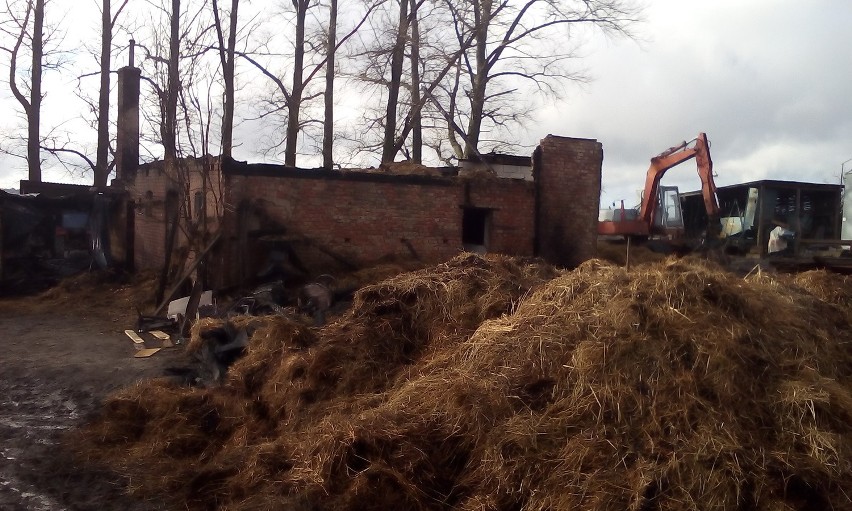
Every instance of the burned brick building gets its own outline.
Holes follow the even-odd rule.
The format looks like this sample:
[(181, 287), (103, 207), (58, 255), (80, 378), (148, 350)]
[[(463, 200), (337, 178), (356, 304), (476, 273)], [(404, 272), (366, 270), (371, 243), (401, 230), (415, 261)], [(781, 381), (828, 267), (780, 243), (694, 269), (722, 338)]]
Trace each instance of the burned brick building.
[(110, 187), (112, 200), (109, 233), (109, 257), (111, 263), (134, 268), (187, 272), (199, 265), (211, 287), (243, 285), (276, 263), (306, 276), (341, 268), (352, 269), (404, 258), (430, 264), (447, 260), (463, 250), (541, 257), (555, 264), (570, 267), (595, 256), (597, 211), (601, 183), (602, 145), (596, 140), (547, 135), (531, 156), (483, 155), (474, 161), (465, 161), (457, 168), (431, 168), (405, 162), (367, 169), (306, 169), (267, 164), (254, 164), (215, 157), (183, 158), (169, 165), (162, 161), (139, 165), (139, 71), (131, 66), (119, 70), (116, 178)]
[[(167, 169), (161, 161), (144, 165), (121, 176), (134, 212), (132, 261), (137, 268), (161, 268), (173, 253), (178, 260), (201, 252), (217, 233), (219, 244), (210, 251), (209, 266), (216, 286), (236, 285), (245, 282), (276, 261), (310, 274), (343, 266), (349, 269), (397, 259), (412, 259), (431, 263), (445, 260), (464, 250), (524, 256), (540, 256), (559, 265), (573, 266), (595, 255), (597, 203), (600, 189), (602, 145), (594, 140), (547, 136), (527, 161), (532, 179), (506, 178), (487, 170), (466, 171), (455, 168), (429, 168), (417, 165), (393, 164), (387, 168), (342, 170), (306, 169), (205, 158), (180, 161), (178, 169)], [(194, 233), (201, 241), (190, 243)]]

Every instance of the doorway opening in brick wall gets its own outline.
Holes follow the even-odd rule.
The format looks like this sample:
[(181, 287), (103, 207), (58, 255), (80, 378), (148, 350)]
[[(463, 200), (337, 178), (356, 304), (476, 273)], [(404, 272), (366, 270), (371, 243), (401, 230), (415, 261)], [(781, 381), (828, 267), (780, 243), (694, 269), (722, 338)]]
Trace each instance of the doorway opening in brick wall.
[(491, 224), (492, 210), (487, 208), (481, 208), (463, 207), (462, 230), (462, 241), (464, 249), (468, 251), (483, 254), (488, 251), (490, 228)]

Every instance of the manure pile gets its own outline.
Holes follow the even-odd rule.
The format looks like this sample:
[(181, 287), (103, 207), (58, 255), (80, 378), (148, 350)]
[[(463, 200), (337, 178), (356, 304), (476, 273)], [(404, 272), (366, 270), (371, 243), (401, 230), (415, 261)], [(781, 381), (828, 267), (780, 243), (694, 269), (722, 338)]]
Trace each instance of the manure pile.
[(135, 495), (171, 495), (177, 509), (278, 510), (458, 509), (465, 510), (773, 510), (852, 509), (852, 294), (845, 279), (816, 272), (795, 277), (752, 275), (744, 280), (698, 260), (667, 261), (629, 272), (600, 261), (589, 261), (574, 271), (558, 272), (544, 264), (503, 257), (463, 255), (443, 265), (394, 277), (358, 291), (351, 311), (320, 330), (281, 318), (255, 319), (248, 353), (231, 367), (223, 386), (201, 390), (156, 380), (117, 393), (105, 404), (102, 415), (76, 435), (80, 453), (128, 475)]

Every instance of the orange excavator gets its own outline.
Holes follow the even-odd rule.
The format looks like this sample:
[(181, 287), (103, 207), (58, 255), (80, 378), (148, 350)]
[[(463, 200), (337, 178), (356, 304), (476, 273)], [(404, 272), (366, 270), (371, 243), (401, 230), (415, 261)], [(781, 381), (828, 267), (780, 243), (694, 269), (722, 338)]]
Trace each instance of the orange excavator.
[(670, 239), (681, 237), (684, 231), (683, 216), (677, 187), (661, 186), (660, 182), (664, 174), (673, 167), (694, 158), (697, 164), (705, 207), (709, 221), (707, 239), (718, 236), (720, 229), (719, 212), (708, 140), (705, 133), (700, 133), (695, 139), (679, 144), (652, 158), (647, 174), (640, 207), (638, 211), (625, 209), (622, 201), (621, 209), (609, 210), (609, 217), (598, 222), (598, 231), (599, 235), (615, 235), (630, 238), (664, 237)]

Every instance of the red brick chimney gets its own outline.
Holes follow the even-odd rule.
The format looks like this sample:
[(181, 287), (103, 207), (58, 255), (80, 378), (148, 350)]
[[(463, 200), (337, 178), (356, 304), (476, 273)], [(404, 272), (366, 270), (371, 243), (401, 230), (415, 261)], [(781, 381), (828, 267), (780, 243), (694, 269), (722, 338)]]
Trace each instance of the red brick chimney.
[(540, 142), (534, 154), (533, 169), (537, 192), (536, 231), (536, 254), (554, 264), (572, 268), (587, 260), (596, 256), (597, 227), (601, 181), (601, 171), (603, 156), (602, 144), (596, 140), (564, 137), (549, 135)]
[(139, 102), (141, 69), (134, 67), (134, 59), (135, 41), (131, 39), (129, 65), (118, 70), (118, 102), (116, 156), (116, 180), (122, 183), (126, 183), (133, 180), (139, 163)]

